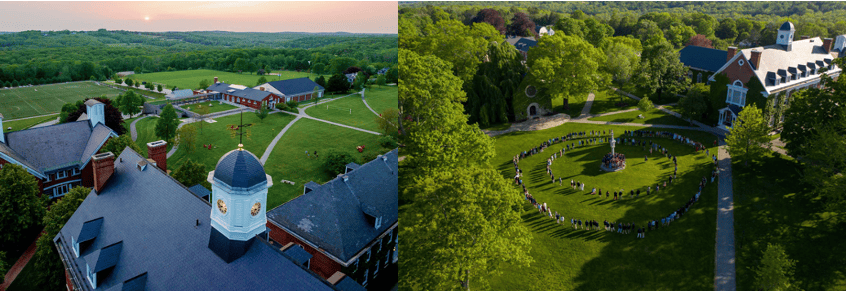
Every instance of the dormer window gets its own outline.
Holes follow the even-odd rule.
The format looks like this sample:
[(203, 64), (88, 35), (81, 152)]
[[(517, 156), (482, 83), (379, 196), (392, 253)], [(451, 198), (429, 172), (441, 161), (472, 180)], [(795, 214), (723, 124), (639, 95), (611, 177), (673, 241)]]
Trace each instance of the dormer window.
[(380, 216), (375, 219), (375, 224), (374, 224), (376, 229), (380, 228), (382, 221), (382, 217)]
[(73, 236), (71, 236), (72, 238), (72, 246), (74, 253), (77, 258), (79, 257), (79, 244), (78, 244)]
[(89, 264), (87, 263), (86, 262), (87, 277), (89, 282), (92, 286), (93, 290), (97, 288), (96, 273), (92, 273), (92, 271)]

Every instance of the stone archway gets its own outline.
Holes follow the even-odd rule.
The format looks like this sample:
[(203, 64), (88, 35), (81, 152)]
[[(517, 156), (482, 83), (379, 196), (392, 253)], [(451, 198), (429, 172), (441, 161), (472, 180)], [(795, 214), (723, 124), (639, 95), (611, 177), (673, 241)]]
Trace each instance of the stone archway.
[(531, 119), (532, 118), (538, 116), (540, 111), (540, 107), (537, 103), (533, 103), (527, 106), (527, 118)]

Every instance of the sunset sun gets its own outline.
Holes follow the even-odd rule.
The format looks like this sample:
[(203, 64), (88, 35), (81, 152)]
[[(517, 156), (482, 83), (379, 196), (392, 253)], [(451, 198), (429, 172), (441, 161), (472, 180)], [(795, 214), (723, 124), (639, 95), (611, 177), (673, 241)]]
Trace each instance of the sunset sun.
[(147, 22), (148, 20), (149, 22), (150, 18), (149, 16), (145, 16), (144, 18)]

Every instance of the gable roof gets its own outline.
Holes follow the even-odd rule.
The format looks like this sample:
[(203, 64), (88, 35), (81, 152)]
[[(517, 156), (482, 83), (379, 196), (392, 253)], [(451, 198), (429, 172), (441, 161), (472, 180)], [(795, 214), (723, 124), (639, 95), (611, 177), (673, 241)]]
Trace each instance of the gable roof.
[(267, 84), (280, 93), (287, 96), (313, 92), (314, 87), (318, 87), (318, 91), (324, 90), (324, 88), (305, 76), (301, 78), (291, 79), (268, 82)]
[(679, 51), (679, 60), (686, 66), (706, 70), (712, 72), (718, 71), (723, 64), (725, 64), (727, 56), (727, 51), (689, 45)]
[(239, 85), (232, 85), (220, 82), (212, 85), (206, 88), (208, 90), (214, 91), (222, 93), (255, 101), (261, 101), (269, 95), (271, 94), (270, 92), (257, 90)]
[(105, 125), (98, 123), (96, 127), (92, 129), (88, 121), (76, 121), (67, 123), (29, 129), (8, 133), (6, 139), (8, 146), (16, 152), (19, 156), (25, 160), (36, 170), (43, 173), (64, 168), (73, 167), (82, 168), (90, 158), (109, 137), (118, 135)]
[(193, 90), (189, 89), (178, 89), (180, 90), (173, 91), (165, 97), (174, 98), (182, 98), (192, 96), (194, 95)]
[[(114, 162), (115, 170), (105, 186), (100, 192), (92, 191), (53, 240), (71, 271), (77, 275), (85, 275), (86, 264), (96, 267), (104, 256), (105, 247), (116, 242), (122, 242), (119, 256), (114, 258), (115, 263), (113, 271), (102, 278), (98, 277), (100, 283), (96, 289), (92, 289), (87, 281), (80, 281), (81, 290), (105, 290), (120, 289), (125, 282), (146, 272), (145, 290), (169, 290), (332, 290), (332, 286), (314, 274), (298, 265), (262, 240), (256, 239), (242, 257), (228, 264), (208, 248), (211, 226), (210, 222), (211, 204), (191, 194), (189, 190), (158, 168), (152, 166), (141, 172), (134, 165), (145, 158), (127, 147)], [(103, 216), (100, 234), (78, 258), (74, 256), (70, 246), (70, 237), (79, 233), (84, 222)]]
[(528, 52), (529, 49), (537, 45), (537, 41), (527, 38), (520, 38), (514, 45), (519, 51)]
[[(398, 203), (397, 190), (398, 168), (397, 150), (395, 149), (376, 159), (365, 164), (346, 174), (347, 180), (340, 176), (282, 205), (267, 212), (267, 220), (290, 231), (345, 263), (349, 262), (365, 248), (397, 222)], [(365, 212), (382, 217), (382, 225), (375, 229), (372, 221)]]

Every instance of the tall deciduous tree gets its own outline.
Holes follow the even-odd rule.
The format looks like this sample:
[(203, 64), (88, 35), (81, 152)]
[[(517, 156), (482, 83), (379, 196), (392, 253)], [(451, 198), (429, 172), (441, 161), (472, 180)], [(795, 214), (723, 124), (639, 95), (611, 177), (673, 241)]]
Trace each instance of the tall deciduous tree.
[(192, 154), (196, 148), (197, 136), (197, 130), (193, 123), (189, 123), (184, 125), (177, 130), (176, 143), (179, 147), (184, 148), (188, 155)]
[(409, 49), (424, 55), (433, 55), (452, 64), (453, 73), (467, 83), (471, 81), (479, 65), (482, 61), (488, 49), (488, 44), (492, 42), (502, 43), (505, 39), (495, 28), (486, 23), (475, 23), (471, 26), (467, 26), (456, 20), (443, 20), (434, 25), (426, 25), (419, 47)]
[(743, 159), (745, 165), (748, 165), (749, 161), (760, 157), (768, 151), (761, 146), (769, 147), (770, 143), (768, 137), (769, 128), (763, 118), (761, 111), (753, 103), (744, 107), (737, 119), (733, 122), (733, 127), (726, 137), (726, 141), (729, 153), (733, 156)]
[(210, 183), (203, 184), (206, 180), (208, 172), (206, 172), (204, 165), (193, 161), (189, 159), (173, 172), (173, 178), (183, 184), (184, 186), (189, 187), (193, 186), (197, 184), (201, 184), (210, 189)]
[(777, 244), (768, 243), (767, 249), (764, 252), (760, 265), (756, 270), (756, 281), (759, 289), (767, 291), (779, 291), (792, 290), (792, 281), (793, 269), (796, 263), (794, 260), (789, 259), (784, 249), (781, 245)]
[(326, 88), (327, 91), (338, 93), (343, 93), (347, 92), (350, 88), (350, 84), (345, 76), (341, 74), (335, 74), (328, 80)]
[(142, 96), (135, 94), (134, 90), (129, 90), (122, 94), (116, 99), (119, 106), (119, 110), (123, 113), (131, 116), (141, 112), (140, 106), (143, 106), (144, 99)]
[(211, 81), (208, 79), (204, 79), (199, 82), (199, 86), (198, 89), (204, 89), (208, 88), (211, 84)]
[(17, 164), (7, 163), (0, 170), (0, 209), (8, 211), (0, 212), (0, 240), (4, 245), (9, 244), (17, 240), (24, 230), (40, 224), (40, 219), (45, 215), (48, 200), (46, 195), (40, 195), (40, 191), (37, 180), (25, 169)]
[[(513, 17), (510, 24), (508, 25), (507, 30), (508, 35), (514, 35), (527, 37), (531, 36), (535, 36), (534, 31), (536, 25), (533, 20), (529, 16), (522, 12), (516, 12)], [(526, 34), (530, 31), (533, 34)]]
[(846, 135), (846, 125), (839, 125), (839, 121), (844, 120), (846, 104), (846, 78), (839, 78), (835, 81), (825, 75), (822, 79), (826, 87), (825, 90), (811, 88), (801, 91), (792, 93), (793, 99), (784, 114), (783, 131), (780, 138), (786, 143), (785, 148), (791, 156), (805, 156), (807, 148), (813, 145), (813, 138), (818, 128), (831, 125), (833, 130), (842, 135)]
[(587, 94), (600, 87), (607, 85), (610, 78), (604, 71), (600, 70), (600, 66), (606, 64), (606, 58), (605, 54), (586, 41), (578, 37), (556, 33), (552, 36), (541, 38), (536, 47), (531, 48), (527, 64), (531, 70), (526, 78), (531, 78), (530, 82), (543, 89), (550, 95), (546, 98), (557, 98), (562, 97), (568, 100), (572, 99), (577, 101), (586, 99)]
[(256, 86), (259, 86), (263, 84), (268, 82), (265, 76), (261, 76), (257, 81)]
[(646, 96), (645, 96), (638, 101), (638, 109), (641, 111), (646, 112), (651, 110), (655, 108), (654, 105), (650, 99)]
[(685, 76), (687, 71), (679, 59), (679, 54), (674, 49), (672, 45), (661, 37), (657, 36), (649, 40), (645, 45), (641, 57), (641, 69), (637, 79), (641, 88), (645, 89), (651, 94), (657, 94), (657, 101), (661, 102), (665, 94), (671, 96), (680, 93), (687, 88), (689, 81)]
[(698, 83), (692, 86), (688, 91), (687, 95), (681, 98), (678, 103), (682, 117), (691, 120), (699, 120), (706, 111), (708, 106), (707, 101), (710, 90), (706, 84)]
[(90, 194), (91, 190), (81, 186), (77, 186), (72, 189), (59, 200), (55, 203), (51, 205), (50, 209), (42, 218), (42, 222), (45, 226), (44, 233), (36, 242), (37, 248), (30, 264), (34, 264), (37, 271), (39, 271), (39, 277), (35, 277), (33, 280), (40, 284), (38, 287), (49, 287), (51, 290), (64, 289), (65, 276), (62, 261), (57, 252), (52, 240), (57, 235), (84, 200)]
[(177, 132), (177, 128), (180, 122), (178, 118), (175, 110), (172, 105), (169, 104), (164, 107), (162, 111), (159, 119), (156, 124), (155, 131), (157, 137), (171, 143), (176, 136)]
[(611, 76), (613, 80), (621, 90), (627, 82), (628, 83), (640, 66), (640, 52), (636, 50), (636, 49), (625, 43), (613, 42), (606, 51), (607, 60), (605, 68)]
[(715, 36), (733, 43), (738, 34), (736, 23), (734, 19), (730, 18), (725, 18), (719, 22), (719, 24), (715, 32)]
[(397, 123), (399, 115), (399, 111), (394, 108), (388, 108), (383, 111), (380, 116), (376, 118), (377, 126), (382, 130), (385, 135), (397, 135)]
[[(469, 123), (479, 122), (483, 127), (488, 123), (507, 122), (514, 119), (512, 107), (512, 97), (527, 71), (522, 62), (522, 57), (514, 47), (507, 43), (495, 44), (491, 43), (487, 54), (489, 61), (481, 63), (471, 85), (464, 86), (467, 91), (467, 101), (465, 105), (465, 111), (470, 114)], [(486, 119), (482, 119), (482, 113), (486, 113)]]
[(498, 10), (487, 8), (479, 11), (475, 17), (470, 21), (473, 23), (479, 23), (483, 22), (489, 24), (502, 34), (505, 34), (506, 31), (505, 22)]
[(713, 48), (712, 43), (713, 42), (704, 35), (698, 34), (689, 39), (691, 40), (689, 40), (686, 44), (687, 45), (703, 47), (708, 48)]
[(138, 153), (142, 153), (140, 147), (133, 141), (129, 135), (124, 134), (117, 137), (110, 138), (103, 147), (99, 153), (112, 152), (117, 158), (127, 146), (132, 149)]

